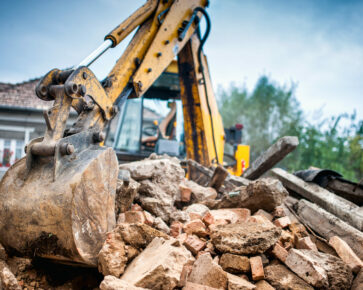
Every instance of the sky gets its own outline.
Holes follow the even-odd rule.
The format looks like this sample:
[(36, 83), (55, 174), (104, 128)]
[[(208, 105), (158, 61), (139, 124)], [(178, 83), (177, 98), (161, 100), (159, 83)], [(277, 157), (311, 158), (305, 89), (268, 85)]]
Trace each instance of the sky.
[[(293, 83), (297, 85), (296, 96), (308, 117), (312, 120), (322, 116), (326, 117), (356, 110), (358, 117), (363, 120), (363, 1), (352, 0), (212, 0), (207, 10), (212, 21), (212, 30), (204, 49), (208, 59), (212, 80), (215, 90), (221, 86), (227, 89), (232, 82), (239, 86), (245, 86), (251, 92), (260, 76), (267, 75), (278, 84), (289, 86)], [(139, 0), (79, 0), (75, 1), (29, 0), (6, 1), (1, 0), (0, 19), (0, 82), (16, 83), (42, 76), (53, 68), (66, 68), (77, 64), (102, 43), (104, 36), (146, 1)], [(101, 80), (106, 76), (128, 43), (130, 37), (125, 39), (121, 45), (107, 52), (91, 68)]]

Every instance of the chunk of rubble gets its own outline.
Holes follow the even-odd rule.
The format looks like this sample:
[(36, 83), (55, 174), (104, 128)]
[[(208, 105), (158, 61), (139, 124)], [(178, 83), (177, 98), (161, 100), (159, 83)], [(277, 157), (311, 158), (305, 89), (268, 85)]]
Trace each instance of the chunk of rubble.
[(20, 290), (22, 289), (18, 283), (18, 282), (16, 278), (13, 273), (12, 273), (4, 261), (0, 261), (0, 287), (1, 289), (12, 290)]
[(331, 255), (309, 250), (303, 250), (291, 249), (286, 259), (285, 264), (302, 279), (303, 279), (311, 285), (315, 287), (320, 287), (330, 289), (350, 289), (353, 278), (352, 271), (343, 261), (336, 257)]
[(120, 233), (116, 229), (114, 231), (107, 233), (107, 237), (99, 253), (98, 258), (98, 270), (104, 275), (112, 275), (118, 278), (123, 273), (126, 266), (127, 260), (127, 255), (125, 249), (125, 244)]
[(271, 286), (268, 282), (264, 280), (261, 280), (259, 281), (255, 284), (256, 288), (254, 289), (259, 290), (274, 290), (275, 288)]
[(250, 257), (250, 262), (251, 268), (252, 278), (254, 281), (258, 281), (263, 279), (265, 278), (264, 269), (261, 257), (260, 256)]
[(363, 264), (359, 257), (357, 256), (345, 241), (341, 239), (337, 236), (334, 236), (330, 238), (329, 243), (335, 250), (340, 258), (351, 268), (354, 273), (358, 273), (363, 266)]
[(213, 217), (215, 222), (216, 221), (221, 220), (225, 220), (229, 223), (245, 222), (250, 217), (251, 213), (249, 209), (241, 208), (227, 208), (229, 209), (225, 209), (211, 210), (210, 213)]
[(7, 255), (6, 251), (2, 244), (0, 244), (0, 260), (6, 260), (8, 256)]
[(191, 272), (188, 278), (188, 281), (199, 284), (220, 289), (226, 289), (228, 282), (227, 273), (223, 271), (223, 270), (218, 264), (214, 263), (212, 258), (210, 254), (203, 254), (195, 261)]
[(190, 221), (190, 218), (189, 214), (185, 211), (175, 210), (174, 212), (170, 214), (170, 222), (178, 221), (179, 222), (184, 223)]
[(184, 246), (195, 255), (196, 255), (206, 247), (206, 243), (194, 235), (187, 235), (183, 243)]
[(197, 219), (186, 223), (183, 228), (184, 232), (188, 234), (194, 234), (200, 237), (204, 237), (208, 236), (208, 233), (205, 225), (201, 220)]
[(260, 209), (270, 212), (276, 207), (282, 204), (288, 195), (287, 191), (279, 180), (271, 178), (262, 178), (251, 182), (246, 186), (242, 186), (235, 189), (231, 192), (223, 196), (222, 200), (214, 204), (214, 208), (234, 208), (236, 207), (247, 208), (254, 212)]
[(284, 266), (285, 265), (278, 264), (274, 265), (270, 265), (265, 268), (265, 273), (266, 279), (271, 285), (277, 289), (300, 290), (313, 290), (315, 289)]
[(269, 224), (261, 224), (246, 222), (244, 223), (240, 223), (225, 225), (221, 225), (214, 228), (211, 233), (211, 240), (215, 247), (222, 253), (243, 254), (254, 254), (263, 253), (278, 241), (281, 233), (281, 229)]
[(120, 180), (117, 181), (116, 193), (115, 200), (115, 209), (116, 215), (120, 213), (122, 213), (131, 209), (132, 204), (135, 198), (140, 185), (139, 183), (134, 180), (130, 178), (127, 182)]
[(198, 203), (194, 204), (193, 204), (187, 207), (185, 211), (187, 214), (194, 213), (198, 214), (203, 217), (208, 211), (209, 213), (209, 208), (206, 206), (202, 204), (196, 204)]
[(166, 234), (170, 234), (170, 229), (164, 221), (159, 217), (158, 217), (154, 219), (153, 227), (160, 231), (165, 233)]
[(141, 290), (145, 289), (146, 290), (146, 288), (143, 288), (134, 286), (127, 282), (110, 275), (106, 276), (105, 275), (104, 279), (100, 285), (100, 290)]
[(185, 179), (181, 184), (182, 189), (188, 188), (190, 190), (191, 194), (191, 200), (194, 202), (201, 202), (207, 200), (214, 200), (217, 196), (217, 192), (214, 188), (210, 187), (204, 187), (190, 180)]
[(291, 223), (290, 218), (287, 216), (279, 218), (274, 221), (274, 224), (279, 227), (284, 228), (288, 227)]
[(266, 218), (270, 221), (271, 221), (273, 220), (273, 216), (269, 213), (262, 209), (259, 209), (258, 211), (254, 213), (254, 217), (255, 216), (257, 215), (262, 216)]
[(155, 238), (146, 248), (143, 252), (130, 263), (121, 277), (121, 280), (125, 281), (134, 286), (155, 289), (173, 289), (178, 285), (183, 267), (187, 263), (191, 263), (194, 259), (190, 252), (175, 239), (166, 240), (162, 238)]
[(228, 253), (224, 253), (221, 257), (219, 263), (222, 268), (226, 271), (233, 274), (244, 273), (250, 272), (251, 267), (250, 266), (249, 258), (245, 256), (242, 256)]
[(256, 289), (256, 286), (248, 281), (242, 278), (232, 274), (228, 273), (227, 272), (228, 284), (228, 290), (243, 290)]
[(149, 226), (145, 224), (139, 223), (131, 224), (123, 223), (125, 224), (120, 224), (116, 226), (116, 228), (112, 231), (118, 232), (126, 244), (131, 245), (136, 248), (143, 248), (147, 246), (155, 237), (161, 237), (165, 239), (169, 239), (168, 235)]
[(317, 247), (314, 242), (313, 242), (309, 236), (305, 237), (304, 237), (297, 240), (296, 248), (299, 249), (305, 249), (309, 250), (318, 251)]

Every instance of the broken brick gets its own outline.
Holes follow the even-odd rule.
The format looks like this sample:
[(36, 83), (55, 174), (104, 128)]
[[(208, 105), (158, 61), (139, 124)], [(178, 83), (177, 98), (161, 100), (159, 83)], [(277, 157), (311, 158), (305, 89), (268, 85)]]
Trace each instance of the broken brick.
[(255, 281), (261, 280), (265, 278), (263, 265), (262, 260), (260, 256), (250, 257), (250, 262), (252, 275), (252, 279)]
[(311, 239), (308, 235), (308, 237), (305, 237), (298, 239), (296, 247), (298, 249), (305, 249), (309, 250), (318, 251), (317, 247), (314, 242), (313, 243)]
[(223, 269), (224, 270), (228, 272), (236, 274), (241, 273), (245, 273), (250, 271), (250, 263), (248, 257), (228, 253), (224, 253), (221, 257), (219, 263)]
[(284, 216), (279, 218), (274, 221), (274, 224), (279, 227), (284, 228), (288, 227), (291, 223), (290, 218), (288, 216)]
[(196, 219), (186, 223), (183, 228), (184, 232), (188, 234), (194, 234), (201, 237), (206, 237), (208, 234), (205, 225), (200, 219)]
[(288, 251), (284, 248), (278, 243), (276, 243), (272, 251), (273, 255), (280, 260), (280, 261), (285, 262), (286, 259), (288, 255)]
[(187, 236), (183, 243), (185, 247), (195, 255), (199, 254), (197, 253), (199, 252), (205, 248), (206, 244), (204, 241), (200, 240), (197, 236), (193, 235), (187, 235)]
[(178, 221), (174, 221), (174, 223), (173, 221), (170, 227), (170, 235), (175, 238), (179, 236), (182, 233), (183, 225), (182, 223)]

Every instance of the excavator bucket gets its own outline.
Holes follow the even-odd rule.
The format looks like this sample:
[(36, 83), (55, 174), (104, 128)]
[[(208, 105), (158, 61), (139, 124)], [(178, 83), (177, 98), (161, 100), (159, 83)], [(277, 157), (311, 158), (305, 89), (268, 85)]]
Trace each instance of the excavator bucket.
[(54, 259), (66, 263), (78, 263), (88, 266), (96, 266), (98, 253), (105, 239), (105, 234), (113, 228), (115, 224), (114, 204), (118, 170), (118, 163), (116, 155), (112, 148), (102, 147), (92, 141), (94, 133), (86, 131), (61, 139), (58, 144), (58, 148), (62, 148), (62, 144), (73, 144), (75, 150), (69, 154), (50, 156), (35, 156), (31, 166), (31, 171), (27, 166), (27, 157), (17, 161), (5, 174), (0, 184), (0, 196), (2, 203), (0, 210), (0, 241), (8, 249), (29, 256), (39, 256)]

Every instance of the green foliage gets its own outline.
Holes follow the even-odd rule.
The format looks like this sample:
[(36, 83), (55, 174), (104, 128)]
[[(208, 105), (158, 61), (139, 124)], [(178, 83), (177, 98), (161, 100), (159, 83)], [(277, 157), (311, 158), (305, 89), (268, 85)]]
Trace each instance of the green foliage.
[(295, 88), (294, 83), (289, 87), (279, 85), (269, 80), (267, 76), (262, 76), (258, 81), (254, 90), (250, 93), (245, 89), (233, 85), (227, 90), (219, 89), (219, 104), (225, 127), (233, 126), (236, 122), (244, 124), (244, 143), (251, 145), (251, 161), (256, 158), (280, 137), (289, 135), (299, 137), (299, 147), (278, 165), (290, 171), (306, 169), (312, 166), (331, 169), (340, 172), (345, 178), (356, 180), (362, 179), (363, 169), (363, 121), (356, 120), (356, 114), (343, 114), (339, 116), (313, 123), (307, 121), (294, 94)]

